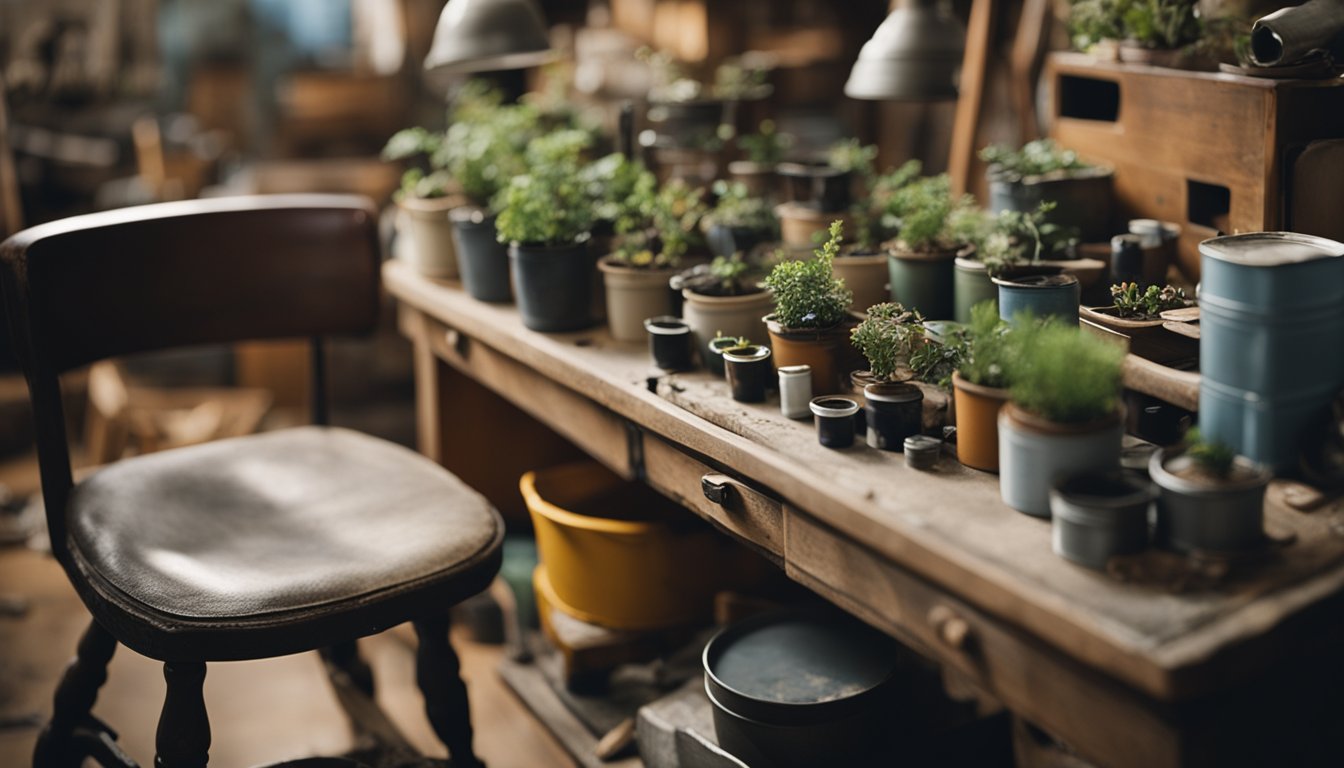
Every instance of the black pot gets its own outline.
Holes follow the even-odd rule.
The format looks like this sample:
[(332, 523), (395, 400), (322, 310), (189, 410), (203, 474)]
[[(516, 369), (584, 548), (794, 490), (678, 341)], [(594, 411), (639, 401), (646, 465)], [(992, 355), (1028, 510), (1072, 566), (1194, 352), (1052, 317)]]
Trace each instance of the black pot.
[(849, 398), (831, 395), (813, 398), (810, 403), (810, 409), (814, 416), (819, 444), (831, 448), (844, 448), (853, 445), (856, 430), (855, 414), (860, 410), (857, 402)]
[(1061, 227), (1075, 229), (1081, 242), (1106, 242), (1115, 230), (1111, 220), (1113, 208), (1113, 171), (1104, 167), (1022, 178), (1016, 178), (991, 171), (989, 179), (990, 210), (995, 213), (1007, 210), (1031, 213), (1044, 201), (1054, 201), (1057, 207), (1045, 215), (1046, 220)]
[(460, 276), (466, 290), (475, 299), (485, 302), (506, 303), (512, 301), (508, 247), (498, 241), (495, 223), (497, 216), (480, 207), (464, 206), (449, 211), (453, 226)]
[(905, 383), (885, 382), (866, 386), (864, 392), (866, 400), (865, 411), (867, 442), (869, 446), (890, 451), (903, 451), (905, 438), (922, 433), (923, 393), (917, 386)]
[(708, 342), (702, 352), (702, 357), (706, 368), (713, 374), (721, 377), (725, 376), (725, 366), (722, 356), (724, 350), (740, 345), (740, 341), (733, 337), (717, 337)]
[(588, 250), (587, 238), (573, 244), (554, 247), (514, 243), (509, 249), (513, 287), (523, 324), (532, 331), (555, 332), (580, 330), (594, 325), (592, 309), (595, 277), (595, 262)]
[(789, 200), (810, 205), (824, 212), (836, 212), (848, 209), (852, 202), (852, 173), (822, 164), (782, 163), (777, 166), (777, 173), (784, 179)]
[(817, 609), (759, 615), (725, 628), (707, 644), (703, 654), (706, 691), (711, 701), (718, 745), (754, 768), (833, 765), (854, 766), (893, 765), (897, 741), (893, 724), (901, 720), (897, 696), (905, 677), (901, 668), (902, 649), (891, 638), (833, 610)]
[(649, 335), (649, 347), (656, 366), (663, 370), (680, 371), (692, 369), (692, 336), (690, 327), (680, 318), (664, 316), (645, 319), (644, 326)]
[(774, 377), (774, 371), (770, 347), (752, 344), (728, 349), (722, 354), (726, 375), (733, 399), (740, 402), (756, 403), (765, 401), (767, 388)]
[(712, 223), (706, 234), (706, 242), (711, 252), (716, 256), (729, 257), (740, 252), (745, 257), (749, 255), (755, 247), (773, 239), (774, 233), (769, 230), (747, 227), (736, 227)]

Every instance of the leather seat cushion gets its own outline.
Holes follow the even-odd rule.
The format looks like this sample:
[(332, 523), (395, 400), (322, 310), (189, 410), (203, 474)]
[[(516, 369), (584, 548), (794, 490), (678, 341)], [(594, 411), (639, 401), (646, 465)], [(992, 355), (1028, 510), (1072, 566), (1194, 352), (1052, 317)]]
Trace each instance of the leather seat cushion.
[(66, 512), (72, 551), (86, 568), (129, 597), (162, 613), (189, 618), (236, 618), (312, 608), (358, 598), (445, 572), (481, 553), (496, 540), (503, 522), (485, 499), (435, 463), (405, 448), (362, 434), (338, 428), (304, 427), (221, 441), (124, 460), (96, 472), (75, 488)]

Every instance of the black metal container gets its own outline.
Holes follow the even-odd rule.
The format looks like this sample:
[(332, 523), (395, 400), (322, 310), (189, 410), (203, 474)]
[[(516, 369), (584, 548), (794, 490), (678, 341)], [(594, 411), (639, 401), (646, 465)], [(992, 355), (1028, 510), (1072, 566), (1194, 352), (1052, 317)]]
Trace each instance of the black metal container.
[(495, 223), (497, 217), (480, 207), (462, 206), (448, 212), (453, 224), (459, 271), (464, 287), (473, 298), (483, 302), (506, 303), (512, 301), (508, 247), (498, 241)]
[(869, 446), (890, 451), (902, 451), (905, 438), (922, 433), (923, 393), (917, 386), (905, 383), (885, 382), (866, 386), (864, 392), (866, 400), (865, 413), (867, 442)]
[(1057, 555), (1090, 568), (1105, 569), (1110, 556), (1138, 553), (1149, 546), (1149, 509), (1157, 495), (1151, 484), (1115, 470), (1102, 472), (1087, 472), (1070, 476), (1056, 483), (1050, 491), (1050, 508), (1052, 515), (1052, 547)]
[(523, 323), (530, 330), (544, 332), (559, 332), (585, 329), (594, 325), (593, 300), (596, 268), (586, 239), (575, 244), (554, 247), (513, 244), (509, 249), (514, 291)]
[(656, 366), (662, 370), (677, 371), (689, 370), (693, 368), (692, 360), (691, 329), (681, 318), (661, 316), (645, 319), (644, 325), (649, 337), (649, 347)]
[(775, 375), (769, 347), (754, 344), (736, 347), (725, 350), (722, 355), (727, 379), (730, 386), (733, 399), (740, 402), (756, 403), (765, 401), (768, 388)]
[(845, 397), (828, 395), (813, 398), (810, 402), (810, 409), (814, 416), (819, 443), (830, 448), (844, 448), (853, 445), (856, 430), (855, 415), (860, 410), (856, 401)]
[(844, 211), (852, 203), (852, 173), (823, 164), (791, 163), (778, 164), (777, 173), (785, 180), (789, 200), (809, 205), (823, 212)]

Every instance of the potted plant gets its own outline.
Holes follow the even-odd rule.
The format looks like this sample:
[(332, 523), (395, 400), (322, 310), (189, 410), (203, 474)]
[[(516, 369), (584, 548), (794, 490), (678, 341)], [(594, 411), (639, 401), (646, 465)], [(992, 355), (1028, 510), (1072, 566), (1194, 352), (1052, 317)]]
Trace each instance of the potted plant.
[(1059, 274), (1066, 265), (1095, 266), (1094, 260), (1072, 259), (1067, 257), (1077, 242), (1072, 232), (1047, 222), (1045, 217), (1054, 207), (1054, 202), (1042, 202), (1033, 212), (1003, 211), (993, 215), (966, 215), (963, 220), (963, 229), (974, 247), (959, 255), (954, 263), (954, 313), (958, 322), (967, 323), (970, 319), (970, 308), (985, 301), (998, 301), (999, 290), (993, 279), (1044, 274)]
[(735, 347), (744, 346), (749, 343), (747, 339), (740, 337), (726, 336), (719, 332), (705, 346), (704, 362), (707, 369), (714, 375), (723, 377), (725, 370), (722, 355), (725, 350)]
[(735, 142), (745, 158), (729, 162), (727, 169), (733, 181), (744, 185), (749, 196), (757, 198), (768, 198), (774, 193), (777, 165), (782, 162), (788, 149), (792, 146), (792, 136), (778, 132), (773, 121), (768, 119), (761, 122), (756, 133), (740, 135)]
[(592, 137), (583, 131), (559, 131), (533, 140), (527, 150), (529, 173), (514, 177), (501, 194), (501, 208), (496, 224), (499, 241), (508, 243), (514, 292), (525, 327), (532, 330), (551, 332), (578, 330), (592, 325), (592, 291), (595, 279), (593, 259), (588, 250), (589, 233), (593, 222), (593, 207), (579, 176), (579, 159)]
[(732, 398), (739, 402), (756, 403), (765, 401), (766, 393), (774, 379), (774, 367), (771, 360), (772, 354), (771, 348), (763, 345), (744, 343), (723, 350), (722, 355), (726, 378), (729, 384)]
[(923, 394), (917, 387), (897, 381), (911, 365), (911, 361), (925, 345), (923, 319), (917, 311), (911, 311), (896, 303), (882, 303), (869, 308), (865, 319), (854, 328), (849, 338), (869, 362), (869, 377), (873, 380), (864, 387), (866, 432), (870, 446), (887, 450), (899, 450), (903, 447), (905, 438), (922, 431)]
[(1120, 397), (1123, 350), (1066, 325), (1048, 321), (1018, 325), (1012, 333), (1018, 336), (1017, 352), (1009, 366), (1011, 400), (999, 414), (1000, 488), (1003, 500), (1014, 509), (1038, 517), (1049, 517), (1049, 489), (1063, 476), (1089, 470), (1109, 470), (1119, 466), (1122, 433)]
[(772, 294), (761, 282), (758, 268), (739, 254), (728, 257), (717, 257), (705, 268), (682, 280), (683, 316), (692, 329), (694, 345), (703, 359), (707, 354), (706, 345), (717, 336), (728, 336), (736, 338), (764, 338), (767, 332), (761, 317), (770, 310), (773, 303)]
[(890, 300), (890, 292), (887, 285), (889, 272), (886, 242), (897, 234), (900, 220), (890, 211), (892, 201), (897, 192), (919, 176), (922, 166), (918, 160), (910, 160), (899, 168), (880, 175), (864, 174), (865, 185), (859, 200), (850, 208), (854, 243), (842, 249), (834, 264), (835, 272), (855, 294), (850, 310), (862, 311), (870, 306)]
[(1077, 278), (1069, 274), (1039, 274), (1011, 277), (994, 277), (993, 281), (998, 289), (998, 300), (1001, 318), (1012, 322), (1020, 315), (1026, 315), (1036, 318), (1054, 317), (1069, 325), (1077, 325), (1079, 315), (1080, 287)]
[(656, 146), (670, 149), (697, 148), (719, 143), (718, 134), (724, 115), (724, 101), (717, 98), (707, 98), (703, 84), (687, 75), (671, 53), (645, 46), (636, 51), (636, 57), (649, 67), (653, 82), (649, 92), (649, 108), (646, 117), (657, 133)]
[(659, 187), (652, 173), (642, 170), (616, 221), (616, 249), (598, 263), (604, 279), (608, 323), (613, 339), (636, 342), (644, 337), (644, 320), (652, 316), (671, 314), (672, 304), (668, 282), (692, 244), (698, 239), (698, 228), (705, 209), (702, 199), (702, 190), (690, 188), (684, 181), (674, 180)]
[(1051, 489), (1050, 502), (1052, 517), (1052, 549), (1057, 555), (1086, 567), (1103, 570), (1112, 556), (1137, 553), (1147, 548), (1149, 543), (1149, 510), (1155, 495), (1150, 484), (1115, 469), (1104, 471), (1092, 471), (1075, 474), (1062, 479)]
[(1128, 338), (1129, 352), (1156, 362), (1165, 363), (1198, 358), (1198, 340), (1165, 330), (1161, 312), (1188, 307), (1192, 304), (1182, 289), (1169, 285), (1149, 285), (1145, 290), (1135, 283), (1120, 283), (1110, 286), (1112, 304), (1104, 307), (1079, 307), (1080, 320), (1085, 328), (1099, 329), (1102, 334), (1116, 333)]
[(1238, 455), (1226, 445), (1201, 440), (1197, 431), (1189, 435), (1186, 447), (1158, 451), (1150, 458), (1149, 473), (1159, 489), (1156, 535), (1159, 545), (1180, 551), (1243, 552), (1263, 546), (1263, 500), (1272, 472), (1267, 466)]
[(1007, 324), (1001, 321), (995, 301), (988, 301), (975, 305), (971, 311), (971, 321), (961, 336), (962, 347), (959, 365), (952, 377), (957, 435), (957, 453), (959, 461), (966, 466), (990, 472), (999, 472), (998, 415), (1009, 399), (1009, 370), (1016, 355), (1015, 340)]
[(1108, 241), (1112, 233), (1113, 189), (1113, 169), (1085, 163), (1074, 151), (1059, 147), (1052, 139), (1040, 139), (1029, 142), (1017, 150), (1001, 145), (988, 146), (980, 152), (980, 158), (988, 164), (987, 177), (989, 182), (990, 208), (994, 213), (1007, 210), (1028, 213), (1038, 209), (1042, 202), (1055, 202), (1045, 220), (1062, 228), (1072, 229), (1083, 242)]
[(413, 267), (426, 276), (447, 279), (457, 279), (458, 267), (449, 212), (464, 203), (458, 187), (446, 167), (444, 135), (419, 127), (400, 130), (391, 137), (381, 153), (388, 160), (411, 160), (417, 163), (404, 172), (395, 200), (408, 226), (409, 248), (406, 252)]
[(718, 199), (712, 211), (704, 217), (703, 222), (708, 246), (715, 256), (730, 257), (738, 252), (749, 257), (756, 246), (772, 241), (777, 237), (778, 226), (773, 207), (766, 199), (753, 193), (746, 184), (739, 182), (725, 182), (721, 180), (714, 183), (713, 189)]
[(850, 229), (849, 210), (854, 198), (854, 186), (872, 172), (872, 162), (877, 148), (861, 146), (857, 140), (846, 140), (837, 143), (828, 149), (825, 163), (780, 163), (778, 173), (786, 180), (790, 199), (776, 208), (780, 222), (782, 240), (787, 247), (798, 250), (810, 249), (825, 238), (830, 221), (841, 220), (844, 231)]
[(832, 263), (841, 246), (843, 222), (836, 220), (830, 226), (828, 241), (815, 251), (812, 259), (801, 261), (782, 261), (775, 266), (764, 283), (774, 293), (774, 311), (763, 319), (768, 329), (777, 366), (806, 365), (811, 367), (813, 392), (818, 395), (834, 393), (839, 389), (839, 369), (847, 338), (843, 324), (853, 295), (832, 273)]
[(951, 319), (954, 312), (954, 259), (967, 248), (971, 235), (970, 225), (976, 222), (977, 213), (970, 196), (952, 196), (948, 175), (920, 178), (904, 186), (894, 194), (891, 206), (899, 221), (900, 231), (888, 254), (888, 265), (892, 298), (932, 319)]

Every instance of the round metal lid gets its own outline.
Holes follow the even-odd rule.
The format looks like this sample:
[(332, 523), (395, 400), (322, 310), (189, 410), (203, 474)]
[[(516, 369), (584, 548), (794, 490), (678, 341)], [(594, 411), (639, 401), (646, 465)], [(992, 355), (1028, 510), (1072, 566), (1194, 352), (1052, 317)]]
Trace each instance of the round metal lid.
[(1344, 256), (1344, 244), (1323, 237), (1287, 232), (1258, 232), (1218, 237), (1203, 241), (1199, 246), (1200, 253), (1205, 257), (1243, 266), (1270, 267)]

